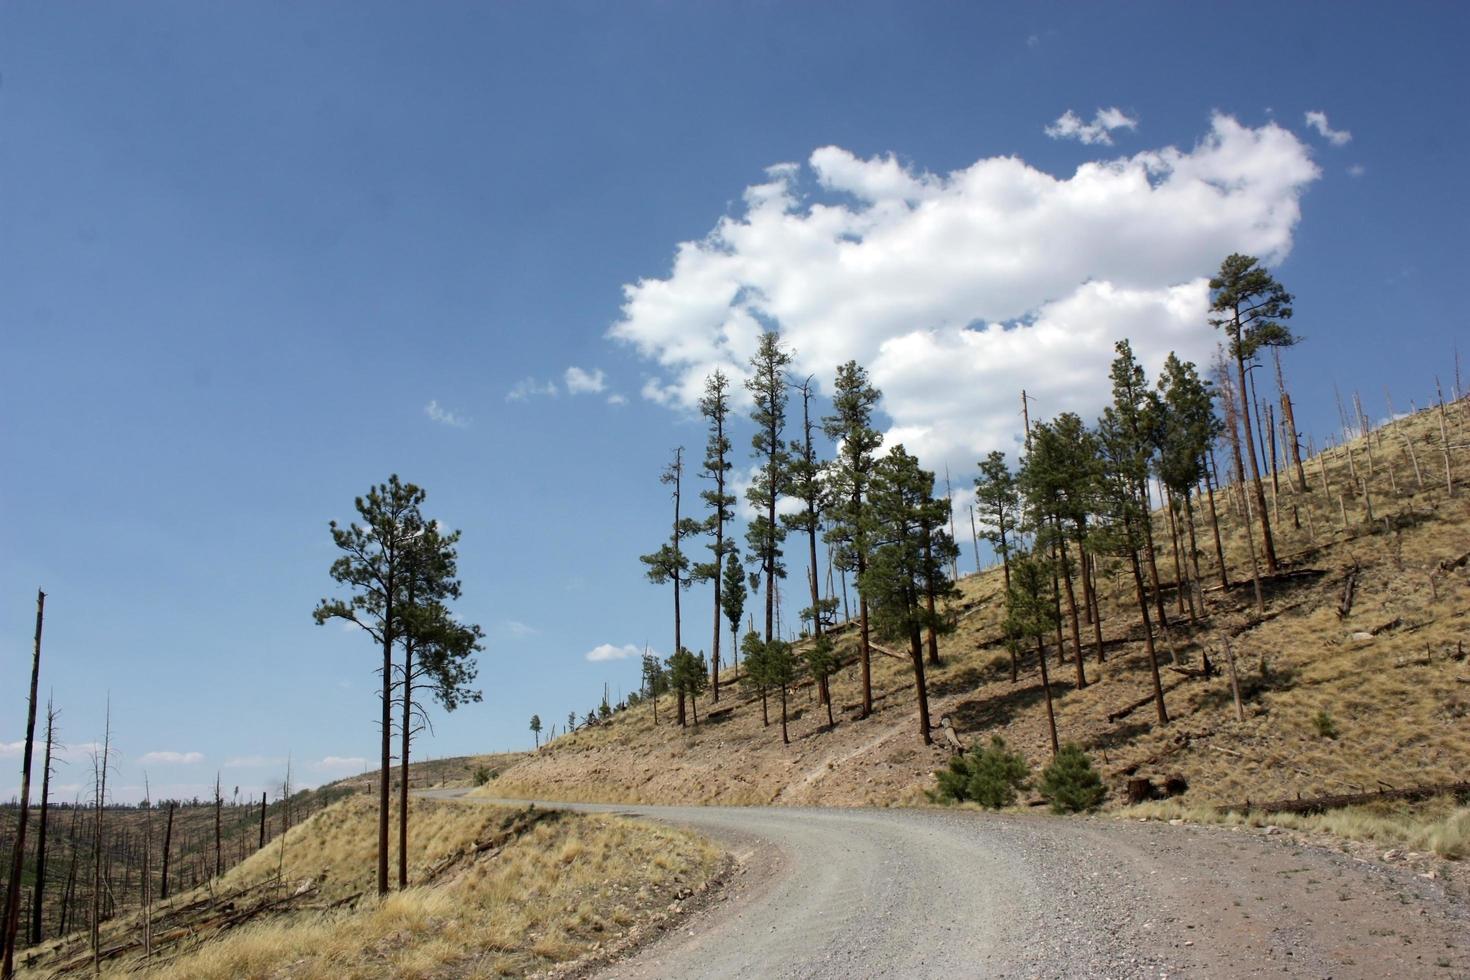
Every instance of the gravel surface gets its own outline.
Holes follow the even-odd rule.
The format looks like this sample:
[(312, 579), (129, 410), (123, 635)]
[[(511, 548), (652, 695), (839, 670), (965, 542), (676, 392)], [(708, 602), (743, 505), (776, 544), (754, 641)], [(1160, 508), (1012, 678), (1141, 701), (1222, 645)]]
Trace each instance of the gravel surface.
[(1163, 824), (942, 810), (683, 807), (537, 803), (650, 818), (696, 829), (730, 847), (742, 868), (718, 900), (674, 926), (630, 957), (601, 969), (608, 978), (727, 977), (995, 977), (1005, 978), (1142, 977), (1470, 977), (1470, 920), (1463, 897), (1446, 893), (1444, 882), (1293, 842), (1285, 835)]

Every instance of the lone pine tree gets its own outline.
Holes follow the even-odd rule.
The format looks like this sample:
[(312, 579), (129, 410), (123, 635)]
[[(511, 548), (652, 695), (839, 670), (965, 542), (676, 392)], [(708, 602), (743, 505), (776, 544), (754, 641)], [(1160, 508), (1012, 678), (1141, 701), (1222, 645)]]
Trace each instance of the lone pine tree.
[(535, 748), (539, 750), (539, 735), (542, 729), (542, 724), (538, 714), (532, 714), (530, 721), (529, 728), (533, 733), (535, 744)]
[(787, 530), (777, 518), (777, 501), (786, 490), (789, 479), (790, 456), (783, 442), (788, 398), (786, 372), (792, 358), (790, 352), (782, 346), (776, 332), (763, 333), (756, 353), (751, 360), (752, 376), (744, 383), (753, 400), (751, 416), (756, 430), (752, 438), (752, 455), (760, 467), (747, 492), (747, 498), (757, 515), (748, 522), (746, 538), (748, 559), (758, 573), (765, 577), (765, 639), (768, 643), (774, 636), (776, 580), (786, 575), (782, 549)]
[[(681, 516), (682, 477), (683, 473), (683, 448), (676, 448), (673, 460), (660, 476), (660, 482), (672, 486), (673, 518), (669, 540), (655, 552), (641, 556), (640, 561), (646, 566), (648, 579), (655, 584), (671, 584), (673, 593), (674, 647), (676, 654), (682, 650), (680, 595), (691, 584), (690, 563), (682, 547), (683, 539), (700, 532), (699, 522)], [(685, 722), (685, 698), (687, 686), (676, 686), (678, 697), (677, 715), (681, 727)]]
[(426, 725), (426, 706), (414, 696), (416, 691), (427, 687), (433, 700), (451, 712), (464, 703), (480, 702), (482, 694), (470, 687), (478, 672), (473, 656), (481, 650), (482, 630), (478, 625), (458, 623), (445, 603), (460, 597), (461, 588), (457, 575), (457, 545), (461, 532), (444, 532), (437, 521), (428, 521), (408, 546), (409, 555), (404, 576), (405, 602), (400, 640), (404, 651), (403, 663), (397, 667), (400, 715), (398, 888), (408, 888), (409, 769), (412, 737)]
[[(867, 570), (869, 546), (867, 537), (868, 497), (878, 448), (883, 438), (873, 426), (873, 413), (882, 395), (869, 381), (867, 372), (853, 360), (838, 367), (834, 384), (833, 413), (823, 419), (823, 433), (837, 444), (837, 452), (828, 470), (831, 498), (828, 508), (831, 523), (825, 539), (835, 548), (834, 561), (844, 572), (853, 570), (860, 579)], [(868, 599), (859, 591), (859, 654), (861, 669), (861, 717), (866, 718), (872, 711), (870, 628)]]
[(1252, 430), (1246, 371), (1248, 363), (1253, 363), (1263, 349), (1288, 347), (1296, 344), (1296, 338), (1283, 322), (1293, 316), (1293, 297), (1254, 257), (1236, 253), (1224, 259), (1217, 275), (1210, 280), (1212, 325), (1223, 329), (1229, 340), (1228, 351), (1234, 362), (1239, 396), (1240, 430), (1243, 434), (1244, 454), (1248, 463), (1252, 491), (1262, 531), (1264, 556), (1267, 574), (1274, 575), (1277, 570), (1277, 561)]
[(373, 487), (366, 496), (353, 501), (362, 523), (350, 522), (345, 528), (332, 521), (328, 524), (334, 542), (342, 553), (329, 568), (332, 579), (349, 590), (349, 598), (321, 599), (312, 615), (319, 625), (336, 618), (356, 625), (369, 634), (381, 650), (381, 755), (379, 773), (379, 826), (377, 884), (379, 894), (386, 894), (389, 884), (388, 861), (392, 716), (394, 677), (393, 650), (403, 631), (407, 603), (406, 588), (412, 562), (416, 559), (411, 543), (427, 530), (420, 508), (427, 494), (413, 483), (403, 483), (395, 473), (386, 483)]
[(705, 531), (713, 536), (710, 562), (695, 565), (692, 577), (698, 581), (710, 581), (713, 586), (713, 634), (710, 660), (712, 701), (718, 703), (720, 694), (719, 683), (723, 573), (726, 554), (734, 554), (734, 541), (725, 537), (725, 527), (734, 520), (736, 497), (727, 490), (727, 482), (733, 465), (730, 460), (731, 444), (727, 431), (730, 409), (728, 378), (718, 368), (706, 379), (704, 394), (699, 403), (701, 413), (708, 422), (709, 434), (701, 475), (714, 484), (699, 494), (710, 509)]

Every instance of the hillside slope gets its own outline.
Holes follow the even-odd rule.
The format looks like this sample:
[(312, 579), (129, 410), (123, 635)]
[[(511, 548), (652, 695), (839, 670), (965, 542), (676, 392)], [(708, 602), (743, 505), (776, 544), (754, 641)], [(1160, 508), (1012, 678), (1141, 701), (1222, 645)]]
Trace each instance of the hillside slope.
[[(1236, 490), (1216, 491), (1232, 584), (1220, 589), (1205, 501), (1195, 506), (1206, 614), (1195, 627), (1179, 612), (1165, 518), (1155, 514), (1160, 568), (1172, 620), (1170, 643), (1159, 641), (1160, 660), (1197, 668), (1206, 654), (1222, 673), (1208, 681), (1165, 670), (1170, 725), (1158, 725), (1151, 702), (1123, 716), (1108, 717), (1152, 691), (1131, 582), (1115, 568), (1101, 579), (1106, 662), (1098, 664), (1083, 626), (1087, 687), (1078, 691), (1070, 656), (1050, 672), (1060, 737), (1081, 743), (1105, 773), (1114, 807), (1128, 775), (1180, 775), (1189, 783), (1185, 803), (1217, 803), (1308, 796), (1465, 779), (1470, 765), (1470, 662), (1465, 657), (1470, 631), (1470, 402), (1460, 401), (1445, 411), (1446, 448), (1438, 409), (1418, 412), (1308, 461), (1309, 493), (1295, 493), (1284, 470), (1274, 504), (1281, 571), (1264, 583), (1266, 614), (1256, 615)], [(922, 802), (948, 753), (917, 738), (912, 673), (907, 658), (874, 655), (875, 714), (855, 721), (859, 692), (852, 631), (838, 633), (849, 663), (832, 682), (838, 723), (830, 730), (809, 683), (792, 692), (791, 745), (782, 745), (778, 723), (763, 727), (759, 701), (723, 684), (718, 706), (702, 699), (699, 725), (679, 730), (665, 696), (656, 727), (647, 704), (618, 713), (610, 722), (562, 737), (504, 772), (488, 790), (499, 796), (661, 803), (888, 805)], [(1050, 755), (1040, 676), (1032, 653), (1013, 685), (1000, 631), (1003, 600), (1000, 568), (965, 578), (952, 608), (957, 629), (939, 643), (944, 666), (929, 671), (932, 717), (949, 716), (967, 743), (998, 733), (1038, 766)], [(1246, 719), (1237, 721), (1221, 641), (1229, 635), (1238, 667)], [(1354, 580), (1351, 610), (1338, 616), (1349, 575)], [(1446, 492), (1446, 457), (1455, 490)]]

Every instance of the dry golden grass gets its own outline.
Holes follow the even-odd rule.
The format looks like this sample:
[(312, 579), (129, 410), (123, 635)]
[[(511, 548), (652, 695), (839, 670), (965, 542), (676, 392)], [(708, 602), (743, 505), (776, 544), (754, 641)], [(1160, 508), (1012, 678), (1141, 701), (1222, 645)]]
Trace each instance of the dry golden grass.
[[(1159, 641), (1161, 663), (1169, 667), (1171, 644), (1185, 666), (1198, 666), (1204, 654), (1223, 671), (1222, 633), (1231, 636), (1247, 711), (1238, 721), (1226, 678), (1203, 681), (1164, 671), (1171, 725), (1158, 726), (1151, 703), (1112, 723), (1106, 715), (1149, 694), (1149, 675), (1130, 581), (1116, 562), (1105, 568), (1101, 591), (1107, 661), (1099, 665), (1083, 626), (1087, 688), (1077, 691), (1072, 659), (1057, 667), (1055, 643), (1048, 644), (1059, 734), (1087, 748), (1115, 790), (1130, 776), (1177, 774), (1188, 780), (1187, 806), (1308, 796), (1465, 779), (1470, 755), (1470, 563), (1456, 564), (1470, 546), (1470, 405), (1461, 401), (1445, 413), (1455, 494), (1446, 493), (1439, 413), (1423, 411), (1306, 461), (1310, 492), (1294, 492), (1284, 470), (1273, 502), (1281, 575), (1266, 584), (1266, 616), (1255, 613), (1238, 492), (1216, 492), (1232, 587), (1220, 591), (1206, 504), (1195, 502), (1206, 611), (1195, 627), (1175, 604), (1173, 555), (1163, 514), (1155, 515), (1158, 565), (1173, 623), (1168, 642)], [(658, 727), (647, 704), (619, 714), (610, 723), (565, 736), (507, 771), (484, 791), (490, 795), (632, 802), (804, 803), (898, 805), (922, 802), (945, 753), (918, 743), (908, 660), (874, 656), (875, 714), (864, 722), (853, 719), (859, 694), (856, 665), (846, 667), (833, 682), (839, 724), (830, 730), (808, 684), (792, 692), (792, 745), (782, 746), (777, 725), (762, 727), (759, 703), (730, 686), (718, 707), (734, 710), (705, 722), (716, 706), (703, 699), (699, 728), (675, 729), (670, 698), (662, 699)], [(1012, 686), (1000, 631), (1003, 601), (999, 568), (961, 581), (955, 632), (940, 640), (944, 666), (928, 671), (933, 718), (948, 714), (968, 741), (1001, 734), (1037, 767), (1051, 754), (1034, 654), (1025, 658), (1020, 682)], [(1355, 602), (1345, 619), (1336, 614), (1347, 572), (1359, 565)], [(1336, 737), (1321, 735), (1316, 718), (1325, 711)], [(1416, 480), (1408, 446), (1412, 444), (1424, 483)], [(851, 632), (839, 634), (839, 644), (852, 653)]]
[(1392, 806), (1374, 805), (1348, 807), (1312, 815), (1221, 812), (1214, 807), (1192, 806), (1172, 800), (1144, 803), (1118, 812), (1121, 817), (1158, 820), (1183, 819), (1194, 823), (1262, 827), (1272, 825), (1310, 833), (1323, 833), (1338, 837), (1436, 854), (1449, 860), (1470, 857), (1470, 808), (1459, 804), (1452, 797), (1442, 796), (1421, 804)]
[[(474, 854), (475, 842), (493, 838), (514, 817), (525, 823), (524, 811), (483, 805), (413, 801), (409, 890), (375, 898), (376, 810), (368, 800), (353, 798), (336, 805), (291, 831), (283, 849), (269, 847), (215, 883), (219, 896), (278, 880), (283, 897), (310, 883), (314, 908), (260, 919), (163, 959), (148, 975), (171, 979), (252, 977), (335, 978), (398, 976), (516, 976), (573, 958), (620, 937), (667, 906), (684, 889), (694, 890), (709, 881), (723, 861), (717, 849), (688, 833), (609, 816), (551, 813), (500, 848)], [(113, 960), (103, 972), (120, 975), (138, 969), (141, 959), (130, 955)], [(136, 918), (110, 924), (104, 946), (140, 926)], [(43, 963), (32, 975), (46, 975), (54, 963)], [(198, 901), (202, 891), (175, 901)]]

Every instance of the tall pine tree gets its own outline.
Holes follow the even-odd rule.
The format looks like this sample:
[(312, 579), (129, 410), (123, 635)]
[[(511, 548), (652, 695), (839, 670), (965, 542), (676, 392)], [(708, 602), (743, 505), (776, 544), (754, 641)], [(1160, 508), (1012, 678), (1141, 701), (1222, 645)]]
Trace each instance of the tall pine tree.
[[(674, 629), (674, 648), (676, 657), (682, 650), (680, 593), (690, 585), (690, 563), (683, 549), (683, 539), (701, 532), (699, 522), (681, 516), (683, 457), (681, 447), (676, 449), (673, 460), (660, 476), (660, 482), (672, 486), (673, 517), (669, 540), (653, 553), (640, 556), (640, 561), (646, 566), (648, 579), (655, 584), (671, 584), (673, 593)], [(680, 726), (684, 725), (686, 709), (685, 694), (690, 685), (678, 686), (677, 716)]]
[[(832, 494), (828, 509), (831, 523), (825, 539), (835, 548), (834, 559), (844, 571), (854, 571), (860, 580), (867, 570), (869, 546), (867, 535), (870, 486), (876, 464), (876, 451), (883, 438), (873, 426), (873, 413), (881, 397), (880, 391), (869, 383), (867, 372), (853, 360), (838, 367), (834, 385), (833, 414), (823, 419), (823, 432), (837, 444), (836, 455), (829, 469), (829, 485)], [(866, 718), (872, 711), (870, 627), (868, 599), (859, 591), (859, 653), (861, 669), (861, 717)]]
[(720, 694), (719, 681), (723, 575), (725, 556), (734, 552), (734, 541), (725, 537), (726, 527), (733, 521), (736, 497), (728, 491), (727, 484), (733, 464), (730, 460), (731, 444), (727, 430), (730, 410), (729, 379), (717, 368), (706, 380), (704, 394), (699, 403), (701, 413), (708, 423), (709, 433), (701, 475), (713, 485), (699, 494), (709, 508), (705, 529), (713, 538), (710, 545), (711, 561), (695, 565), (692, 577), (697, 581), (710, 581), (713, 585), (713, 635), (710, 660), (712, 701), (718, 703)]
[(765, 643), (774, 639), (776, 580), (786, 575), (782, 546), (787, 531), (777, 517), (777, 503), (789, 484), (790, 457), (783, 440), (788, 399), (786, 371), (792, 360), (790, 352), (782, 346), (777, 332), (766, 332), (761, 337), (757, 351), (751, 360), (752, 376), (744, 383), (753, 398), (752, 418), (756, 431), (752, 439), (753, 455), (760, 467), (746, 495), (757, 514), (747, 526), (747, 555), (757, 572), (765, 577)]

